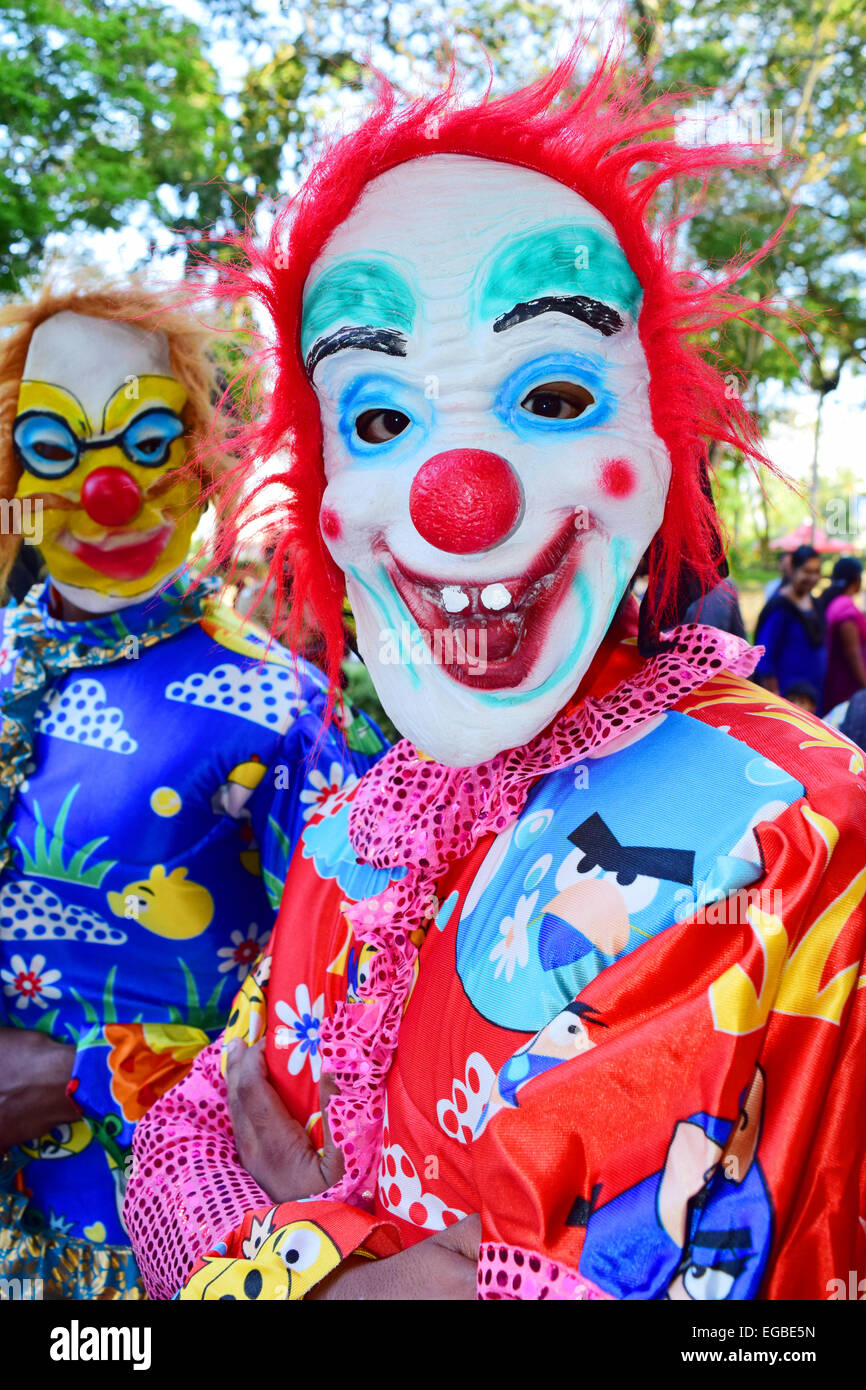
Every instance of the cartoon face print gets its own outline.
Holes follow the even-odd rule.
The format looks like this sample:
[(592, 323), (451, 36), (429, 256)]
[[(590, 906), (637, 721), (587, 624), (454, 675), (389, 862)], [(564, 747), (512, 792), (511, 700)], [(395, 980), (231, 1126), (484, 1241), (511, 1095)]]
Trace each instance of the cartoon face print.
[(312, 1221), (297, 1221), (273, 1230), (273, 1210), (260, 1223), (254, 1218), (250, 1233), (242, 1245), (244, 1258), (233, 1258), (216, 1255), (205, 1256), (202, 1266), (190, 1278), (179, 1295), (182, 1300), (260, 1301), (298, 1300), (341, 1262), (342, 1253), (325, 1230)]
[(214, 900), (205, 886), (187, 878), (187, 869), (180, 865), (167, 874), (162, 864), (153, 865), (148, 878), (132, 882), (119, 892), (108, 892), (107, 897), (110, 908), (116, 916), (135, 921), (148, 930), (160, 936), (176, 939), (187, 939), (200, 935), (211, 923), (214, 913)]
[(504, 1107), (519, 1107), (519, 1092), (523, 1086), (564, 1062), (575, 1058), (597, 1046), (586, 1025), (607, 1026), (597, 1016), (593, 1007), (578, 999), (570, 1003), (530, 1040), (527, 1044), (512, 1055), (500, 1070), (476, 1128), (475, 1137), (479, 1137), (495, 1114)]
[[(386, 710), (402, 732), (438, 761), (465, 767), (525, 741), (546, 725), (581, 681), (642, 553), (661, 522), (670, 473), (670, 456), (651, 424), (648, 365), (637, 330), (642, 292), (611, 226), (585, 199), (546, 176), (512, 165), (464, 156), (438, 154), (408, 162), (373, 180), (312, 269), (305, 290), (301, 348), (321, 407), (327, 487), (321, 510), (321, 534), (346, 577), (361, 650)], [(394, 655), (395, 644), (408, 649), (409, 660)]]
[[(651, 729), (588, 761), (586, 776), (578, 779), (572, 767), (549, 774), (534, 787), (518, 820), (493, 841), (452, 921), (456, 920), (456, 955), (459, 977), (476, 1010), (494, 1024), (536, 1034), (606, 968), (704, 907), (760, 880), (764, 871), (753, 825), (774, 818), (802, 794), (801, 784), (777, 770), (780, 781), (768, 803), (765, 783), (751, 780), (752, 751), (722, 732), (670, 711)], [(712, 768), (712, 797), (708, 796), (708, 768)]]
[(35, 328), (28, 354), (13, 430), (13, 447), (22, 471), (16, 495), (41, 506), (43, 535), (40, 545), (53, 580), (84, 608), (99, 612), (107, 598), (131, 601), (150, 592), (183, 565), (198, 517), (196, 487), (180, 470), (186, 455), (185, 428), (182, 417), (187, 392), (170, 372), (165, 336), (120, 323), (63, 311)]
[(586, 1236), (578, 1268), (601, 1289), (623, 1299), (717, 1300), (754, 1298), (759, 1289), (771, 1245), (773, 1218), (768, 1189), (757, 1156), (764, 1085), (763, 1074), (757, 1068), (736, 1123), (700, 1113), (676, 1124), (662, 1169), (598, 1208), (593, 1200), (576, 1202), (568, 1224), (586, 1226)]

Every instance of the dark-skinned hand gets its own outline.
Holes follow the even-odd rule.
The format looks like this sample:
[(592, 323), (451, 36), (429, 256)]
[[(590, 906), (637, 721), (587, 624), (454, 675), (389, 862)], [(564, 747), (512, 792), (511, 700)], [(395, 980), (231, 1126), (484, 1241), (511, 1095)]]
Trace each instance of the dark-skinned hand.
[[(323, 1077), (320, 1086), (325, 1151), (320, 1156), (303, 1126), (288, 1112), (269, 1079), (263, 1040), (249, 1048), (238, 1038), (228, 1045), (227, 1085), (236, 1149), (246, 1169), (275, 1204), (321, 1193), (340, 1179), (344, 1167), (341, 1153), (333, 1141), (327, 1119), (327, 1106), (336, 1089), (333, 1079)], [(481, 1233), (480, 1217), (473, 1214), (392, 1257), (374, 1260), (351, 1256), (307, 1295), (307, 1299), (335, 1301), (474, 1300), (476, 1296), (476, 1273)]]
[(233, 1039), (227, 1050), (227, 1090), (236, 1148), (245, 1168), (275, 1204), (322, 1193), (343, 1175), (342, 1154), (331, 1138), (327, 1115), (328, 1103), (336, 1090), (333, 1079), (322, 1077), (320, 1095), (324, 1135), (324, 1153), (320, 1158), (308, 1133), (288, 1111), (270, 1081), (265, 1056), (264, 1038), (250, 1048), (241, 1039)]
[(0, 1026), (0, 1152), (4, 1152), (15, 1144), (38, 1137), (62, 1123), (69, 1123), (80, 1117), (80, 1111), (66, 1095), (66, 1087), (70, 1079), (75, 1051), (73, 1046), (57, 1042), (48, 1035), (34, 1030)]

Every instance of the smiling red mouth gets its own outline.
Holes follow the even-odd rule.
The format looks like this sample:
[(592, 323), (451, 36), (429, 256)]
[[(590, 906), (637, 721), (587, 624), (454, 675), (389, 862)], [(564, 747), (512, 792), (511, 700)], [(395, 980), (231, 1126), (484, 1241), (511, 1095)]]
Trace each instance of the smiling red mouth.
[(100, 543), (96, 544), (83, 541), (67, 532), (60, 543), (88, 567), (109, 578), (119, 581), (130, 581), (143, 577), (154, 565), (166, 547), (175, 529), (168, 523), (142, 533), (144, 539), (126, 541), (126, 534), (134, 538), (136, 533), (111, 533)]
[(519, 684), (529, 673), (540, 652), (554, 612), (575, 571), (582, 543), (591, 528), (577, 530), (571, 517), (522, 575), (471, 582), (430, 577), (409, 571), (391, 554), (386, 564), (393, 584), (421, 631), (433, 659), (460, 683), (479, 689), (511, 688)]

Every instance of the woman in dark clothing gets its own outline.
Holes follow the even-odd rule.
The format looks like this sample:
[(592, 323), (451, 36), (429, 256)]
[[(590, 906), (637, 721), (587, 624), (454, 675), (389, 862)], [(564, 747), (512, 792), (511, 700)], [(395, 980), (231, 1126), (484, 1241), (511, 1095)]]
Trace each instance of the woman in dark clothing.
[(778, 694), (797, 682), (806, 681), (819, 691), (823, 689), (826, 664), (823, 615), (812, 597), (812, 592), (820, 580), (820, 556), (814, 548), (804, 545), (795, 550), (791, 558), (791, 578), (765, 605), (759, 617), (754, 641), (766, 649), (756, 669), (755, 678), (768, 689)]

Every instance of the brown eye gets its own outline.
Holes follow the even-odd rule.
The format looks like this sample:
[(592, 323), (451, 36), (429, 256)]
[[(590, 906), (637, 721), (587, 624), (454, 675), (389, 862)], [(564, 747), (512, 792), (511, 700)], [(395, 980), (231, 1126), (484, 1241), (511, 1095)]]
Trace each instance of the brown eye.
[(72, 452), (61, 445), (45, 441), (38, 441), (33, 446), (33, 452), (40, 458), (52, 462), (65, 462), (73, 457)]
[(594, 397), (586, 388), (576, 383), (565, 381), (553, 381), (534, 388), (521, 403), (521, 407), (529, 413), (545, 418), (557, 420), (570, 420), (578, 418), (594, 403)]
[(364, 412), (357, 419), (355, 429), (361, 440), (374, 444), (388, 442), (405, 431), (411, 423), (410, 418), (401, 411), (377, 409)]
[(164, 446), (165, 440), (161, 437), (151, 437), (136, 442), (135, 448), (147, 455), (154, 455)]

